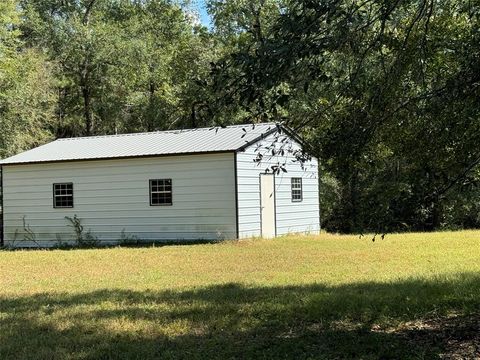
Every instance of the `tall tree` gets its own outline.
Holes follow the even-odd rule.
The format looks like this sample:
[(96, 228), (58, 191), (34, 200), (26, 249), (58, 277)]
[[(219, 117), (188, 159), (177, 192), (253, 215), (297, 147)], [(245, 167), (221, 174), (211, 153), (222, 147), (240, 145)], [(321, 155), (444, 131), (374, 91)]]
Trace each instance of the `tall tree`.
[(27, 20), (24, 25), (25, 40), (31, 44), (39, 44), (46, 49), (51, 61), (57, 64), (57, 77), (59, 81), (58, 135), (85, 135), (134, 131), (147, 131), (185, 125), (189, 121), (192, 99), (187, 100), (185, 95), (190, 87), (196, 87), (195, 78), (208, 72), (209, 54), (209, 36), (199, 27), (194, 24), (180, 5), (169, 0), (123, 1), (102, 0), (64, 1), (22, 0), (22, 7), (26, 10)]
[(151, 1), (135, 7), (135, 11), (129, 19), (122, 20), (122, 25), (129, 39), (136, 39), (133, 43), (129, 45), (121, 67), (116, 69), (124, 73), (131, 74), (132, 78), (129, 87), (128, 101), (130, 106), (130, 120), (126, 129), (130, 131), (136, 129), (148, 131), (178, 127), (194, 127), (198, 125), (195, 118), (197, 95), (203, 89), (195, 83), (199, 78), (203, 78), (208, 75), (209, 64), (213, 59), (213, 41), (210, 35), (201, 27), (192, 22), (185, 10), (168, 2), (160, 1)]
[[(472, 176), (480, 161), (478, 85), (479, 80), (478, 2), (418, 0), (316, 1), (288, 1), (263, 34), (262, 42), (252, 38), (216, 65), (213, 86), (221, 94), (219, 104), (225, 107), (236, 104), (253, 119), (284, 121), (297, 131), (302, 131), (312, 152), (320, 157), (327, 170), (340, 182), (341, 199), (334, 213), (335, 229), (345, 231), (421, 228), (438, 228), (442, 223), (443, 203), (460, 187), (475, 181)], [(222, 88), (229, 89), (227, 98)]]
[(34, 49), (24, 48), (19, 27), (22, 18), (15, 0), (7, 0), (0, 3), (0, 54), (0, 157), (8, 156), (44, 142), (51, 137), (51, 130), (53, 114), (54, 94), (50, 68), (41, 53)]
[[(108, 2), (101, 0), (82, 0), (50, 1), (24, 0), (21, 4), (26, 13), (27, 21), (22, 25), (26, 43), (35, 44), (46, 49), (51, 61), (57, 64), (57, 77), (59, 81), (58, 129), (59, 135), (92, 134), (102, 120), (99, 111), (101, 94), (103, 89), (108, 88), (108, 81), (107, 72), (115, 58), (115, 47), (117, 38), (115, 28), (104, 22), (103, 18)], [(80, 118), (83, 124), (78, 127)]]

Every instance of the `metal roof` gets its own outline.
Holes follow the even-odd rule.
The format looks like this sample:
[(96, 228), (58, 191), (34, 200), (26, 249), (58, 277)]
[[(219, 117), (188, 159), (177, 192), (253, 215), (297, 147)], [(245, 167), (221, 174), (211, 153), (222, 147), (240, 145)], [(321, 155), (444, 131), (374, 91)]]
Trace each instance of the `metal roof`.
[(128, 134), (59, 139), (0, 161), (0, 165), (81, 160), (121, 158), (183, 154), (218, 152), (237, 151), (277, 130), (277, 125), (270, 123), (228, 126), (224, 128), (218, 127), (168, 131)]

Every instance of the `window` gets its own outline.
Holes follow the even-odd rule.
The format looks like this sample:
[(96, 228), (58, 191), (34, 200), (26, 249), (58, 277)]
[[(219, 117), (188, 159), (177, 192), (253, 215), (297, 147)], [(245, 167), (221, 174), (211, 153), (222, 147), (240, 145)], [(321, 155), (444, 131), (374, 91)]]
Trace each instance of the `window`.
[(291, 178), (291, 194), (292, 202), (300, 202), (303, 200), (302, 187), (302, 178)]
[(155, 180), (150, 180), (150, 205), (155, 206), (172, 205), (172, 179), (157, 179)]
[(73, 208), (73, 183), (59, 183), (57, 184), (53, 184), (53, 208)]

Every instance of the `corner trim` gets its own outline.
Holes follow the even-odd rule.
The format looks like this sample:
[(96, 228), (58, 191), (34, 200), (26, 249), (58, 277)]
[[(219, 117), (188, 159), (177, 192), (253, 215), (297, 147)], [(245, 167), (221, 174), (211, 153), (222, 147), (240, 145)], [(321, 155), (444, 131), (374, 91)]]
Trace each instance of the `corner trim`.
[(0, 205), (1, 209), (0, 226), (1, 227), (0, 232), (0, 246), (2, 247), (4, 246), (5, 236), (4, 212), (5, 211), (4, 204), (4, 190), (3, 173), (4, 169), (3, 166), (0, 166)]
[(273, 128), (269, 130), (252, 140), (248, 142), (247, 142), (243, 145), (235, 150), (235, 152), (242, 152), (251, 145), (252, 145), (272, 134), (278, 131), (278, 127), (277, 126), (273, 126)]
[(236, 239), (239, 240), (240, 238), (239, 233), (240, 235), (239, 226), (239, 211), (238, 190), (238, 174), (237, 169), (238, 165), (237, 158), (237, 152), (234, 152), (234, 173), (235, 193), (235, 205), (236, 235)]
[(277, 223), (277, 191), (276, 176), (277, 175), (273, 174), (274, 196), (274, 213), (275, 221), (274, 219), (275, 227), (275, 237), (278, 237), (278, 233), (277, 228), (278, 228)]
[[(235, 152), (242, 152), (246, 150), (250, 146), (254, 144), (272, 134), (279, 131), (279, 129), (284, 132), (284, 134), (288, 136), (298, 143), (303, 151), (308, 148), (304, 140), (293, 131), (293, 130), (286, 126), (281, 124), (276, 124), (273, 128), (262, 134), (256, 138), (246, 143), (242, 146), (235, 150)], [(306, 151), (310, 156), (314, 157), (310, 152)]]
[(291, 129), (284, 125), (281, 125), (282, 130), (289, 136), (294, 140), (298, 142), (302, 148), (303, 149), (305, 149), (307, 147), (304, 140), (297, 134)]

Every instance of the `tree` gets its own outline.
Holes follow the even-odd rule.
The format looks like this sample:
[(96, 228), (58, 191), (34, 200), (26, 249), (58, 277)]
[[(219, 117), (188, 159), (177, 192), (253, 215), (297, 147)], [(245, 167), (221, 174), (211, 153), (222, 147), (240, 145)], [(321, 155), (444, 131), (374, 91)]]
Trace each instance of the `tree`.
[[(432, 229), (441, 227), (444, 202), (462, 186), (476, 182), (473, 172), (480, 162), (478, 85), (479, 80), (478, 2), (447, 1), (440, 3), (428, 0), (404, 1), (319, 1), (301, 0), (287, 2), (263, 33), (261, 42), (252, 37), (215, 65), (212, 86), (221, 96), (218, 104), (222, 107), (237, 106), (253, 121), (282, 121), (304, 135), (311, 152), (320, 157), (325, 167), (340, 183), (341, 198), (332, 216), (335, 220), (334, 229), (348, 232), (366, 230), (380, 231), (419, 228)], [(226, 97), (222, 88), (230, 89)]]
[(40, 52), (34, 49), (25, 49), (20, 38), (21, 34), (18, 28), (20, 21), (20, 14), (15, 1), (8, 0), (0, 3), (0, 57), (0, 157), (7, 156), (40, 144), (51, 138), (51, 130), (53, 114), (53, 106), (55, 98), (52, 86), (51, 69)]
[[(24, 39), (31, 46), (35, 45), (47, 49), (49, 60), (57, 64), (55, 76), (58, 80), (58, 91), (59, 95), (57, 132), (61, 135), (93, 134), (96, 126), (102, 127), (102, 122), (107, 121), (101, 114), (101, 98), (104, 91), (109, 88), (110, 80), (107, 75), (109, 68), (114, 65), (118, 37), (116, 31), (117, 29), (103, 20), (104, 13), (108, 7), (108, 2), (103, 0), (84, 0), (51, 1), (23, 0), (21, 5), (26, 15), (26, 20), (23, 24)], [(80, 118), (83, 124), (80, 126)]]
[(36, 0), (22, 0), (22, 6), (26, 11), (27, 19), (23, 25), (26, 42), (32, 45), (36, 44), (46, 48), (50, 61), (56, 63), (59, 97), (57, 131), (59, 136), (69, 136), (113, 133), (129, 131), (149, 131), (185, 125), (189, 123), (193, 99), (187, 99), (190, 88), (196, 88), (195, 79), (207, 72), (210, 59), (209, 37), (202, 29), (191, 22), (183, 8), (168, 0), (129, 1), (91, 0), (44, 1)]
[(203, 28), (192, 23), (186, 15), (185, 10), (179, 7), (163, 1), (150, 1), (136, 7), (135, 12), (127, 21), (123, 20), (122, 25), (129, 38), (135, 39), (134, 44), (126, 44), (126, 56), (122, 58), (122, 65), (118, 70), (125, 74), (131, 74), (132, 78), (129, 87), (128, 101), (130, 108), (129, 121), (125, 129), (130, 131), (140, 130), (147, 131), (167, 129), (175, 127), (198, 127), (196, 113), (201, 103), (197, 103), (197, 96), (202, 89), (196, 81), (207, 76), (209, 69), (209, 63), (214, 60), (213, 43), (211, 37)]
[[(480, 226), (479, 208), (470, 204), (478, 193), (480, 154), (480, 64), (479, 1), (391, 0), (253, 0), (209, 0), (207, 4), (215, 26), (213, 33), (193, 21), (184, 2), (164, 0), (7, 0), (0, 3), (0, 155), (5, 156), (42, 143), (53, 137), (132, 132), (268, 121), (283, 122), (304, 139), (308, 151), (321, 160), (322, 208), (324, 225), (331, 230), (347, 232), (428, 229), (450, 226)], [(299, 160), (305, 159), (307, 154), (295, 153)]]

